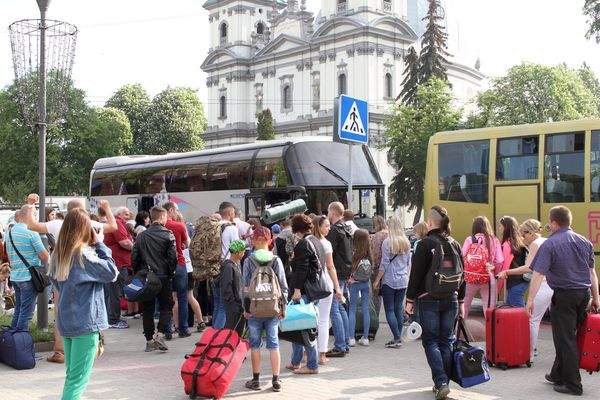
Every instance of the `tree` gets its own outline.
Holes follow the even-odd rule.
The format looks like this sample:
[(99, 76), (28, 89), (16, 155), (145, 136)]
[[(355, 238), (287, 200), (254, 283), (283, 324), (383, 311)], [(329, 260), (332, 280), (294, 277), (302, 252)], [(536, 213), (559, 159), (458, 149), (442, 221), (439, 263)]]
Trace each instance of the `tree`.
[(586, 38), (589, 39), (593, 36), (596, 42), (596, 43), (600, 43), (600, 0), (585, 0), (583, 12), (588, 18), (587, 22), (590, 27), (586, 33)]
[(401, 100), (403, 104), (410, 105), (414, 103), (414, 99), (418, 84), (419, 70), (419, 57), (413, 46), (411, 46), (405, 59), (405, 65), (406, 67), (403, 73), (404, 77), (402, 84), (402, 89), (399, 95), (397, 96), (396, 101)]
[(164, 154), (170, 152), (183, 152), (201, 149), (204, 145), (201, 136), (206, 128), (207, 122), (202, 105), (193, 89), (181, 87), (177, 88), (169, 87), (154, 97), (148, 110), (140, 137), (140, 152), (147, 154)]
[(151, 102), (150, 94), (139, 84), (132, 85), (125, 85), (118, 89), (105, 104), (105, 107), (110, 107), (118, 109), (124, 112), (128, 119), (133, 137), (133, 145), (126, 151), (130, 154), (139, 154), (139, 150), (142, 146), (141, 141), (143, 137), (143, 130), (144, 120)]
[(422, 38), (422, 47), (420, 53), (419, 77), (418, 82), (422, 83), (426, 82), (434, 76), (448, 83), (447, 70), (445, 65), (449, 63), (445, 57), (452, 56), (447, 50), (447, 40), (448, 36), (444, 27), (440, 24), (444, 19), (442, 7), (439, 0), (429, 0), (429, 7), (427, 15), (422, 19), (427, 22), (427, 26)]
[(469, 116), (467, 126), (476, 127), (510, 125), (568, 120), (594, 117), (599, 115), (599, 99), (588, 88), (577, 72), (564, 66), (549, 67), (537, 64), (524, 63), (510, 68), (506, 76), (492, 79), (490, 89), (480, 94), (477, 101), (479, 110), (476, 114)]
[(264, 109), (258, 116), (257, 131), (258, 137), (257, 135), (257, 140), (271, 140), (275, 139), (275, 128), (274, 130), (272, 115), (270, 109)]
[(581, 67), (577, 70), (577, 74), (583, 82), (585, 87), (595, 96), (598, 101), (599, 111), (600, 114), (600, 82), (591, 68), (584, 62)]
[(388, 115), (385, 123), (386, 129), (386, 146), (390, 146), (388, 157), (397, 170), (389, 190), (392, 196), (394, 209), (400, 206), (407, 206), (411, 209), (417, 208), (414, 224), (418, 223), (423, 205), (423, 196), (428, 140), (436, 132), (456, 129), (461, 113), (452, 107), (452, 96), (447, 83), (438, 78), (433, 77), (427, 82), (418, 86), (415, 96), (415, 103), (411, 105), (399, 105), (393, 114)]

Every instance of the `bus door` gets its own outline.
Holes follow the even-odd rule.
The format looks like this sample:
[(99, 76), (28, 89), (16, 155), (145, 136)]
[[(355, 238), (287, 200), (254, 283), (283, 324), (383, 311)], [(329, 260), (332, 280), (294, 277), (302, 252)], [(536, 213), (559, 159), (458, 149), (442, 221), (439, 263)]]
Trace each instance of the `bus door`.
[(263, 203), (264, 197), (262, 193), (247, 193), (244, 198), (245, 204), (244, 217), (247, 222), (250, 218), (255, 218), (260, 219), (262, 213), (263, 207)]
[(142, 196), (140, 199), (140, 205), (138, 209), (138, 211), (145, 211), (149, 212), (151, 208), (155, 206), (155, 201), (153, 196)]
[(530, 185), (495, 186), (494, 199), (494, 220), (496, 231), (500, 220), (503, 216), (513, 216), (520, 224), (526, 220), (532, 218), (540, 220), (539, 184), (532, 184)]

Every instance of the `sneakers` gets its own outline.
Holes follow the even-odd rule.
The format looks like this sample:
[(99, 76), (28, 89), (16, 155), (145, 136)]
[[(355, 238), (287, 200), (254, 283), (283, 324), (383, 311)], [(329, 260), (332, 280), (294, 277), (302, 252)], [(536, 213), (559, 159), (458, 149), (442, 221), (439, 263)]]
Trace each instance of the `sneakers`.
[(178, 338), (184, 338), (188, 337), (192, 335), (190, 331), (188, 330), (187, 330), (183, 332), (179, 332), (178, 336), (180, 337)]
[(154, 342), (157, 344), (158, 349), (162, 351), (166, 351), (168, 350), (168, 346), (166, 344), (164, 335), (156, 335)]
[(260, 390), (260, 381), (252, 379), (245, 383), (245, 387), (252, 390)]
[(345, 351), (341, 351), (334, 348), (335, 349), (330, 350), (326, 353), (326, 357), (329, 358), (341, 358), (346, 356), (346, 352)]
[(122, 318), (129, 319), (138, 319), (141, 317), (141, 313), (137, 312), (133, 312), (131, 313), (124, 313), (122, 316)]
[(349, 346), (351, 347), (355, 347), (356, 345), (356, 340), (354, 338), (350, 338), (352, 339), (349, 339)]
[(167, 341), (171, 341), (173, 337), (172, 333), (165, 333), (164, 336)]
[(396, 341), (397, 340), (393, 340), (388, 342), (383, 345), (387, 348), (392, 348), (397, 349), (402, 347), (402, 344), (400, 340)]
[(358, 341), (359, 345), (368, 347), (369, 345), (369, 339), (365, 337), (363, 337)]
[(158, 345), (155, 340), (151, 342), (146, 342), (146, 345), (145, 352), (151, 352), (157, 350), (158, 350)]
[(279, 379), (272, 381), (272, 387), (274, 392), (280, 392), (281, 390), (281, 380)]
[(443, 384), (445, 385), (441, 385), (439, 388), (435, 389), (435, 399), (438, 400), (445, 400), (450, 392), (448, 385)]
[(120, 319), (117, 323), (109, 325), (109, 328), (114, 329), (125, 329), (129, 328), (129, 327), (128, 323), (124, 320)]

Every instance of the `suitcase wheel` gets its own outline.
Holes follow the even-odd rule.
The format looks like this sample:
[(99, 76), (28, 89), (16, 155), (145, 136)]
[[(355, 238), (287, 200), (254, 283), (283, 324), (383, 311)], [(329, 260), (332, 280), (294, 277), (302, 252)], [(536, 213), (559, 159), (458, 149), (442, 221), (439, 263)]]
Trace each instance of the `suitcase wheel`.
[(499, 365), (498, 363), (498, 366), (501, 370), (506, 371), (508, 369), (508, 365), (504, 363), (500, 363)]
[(529, 361), (527, 361), (526, 364), (527, 368), (530, 368), (532, 365), (533, 364)]

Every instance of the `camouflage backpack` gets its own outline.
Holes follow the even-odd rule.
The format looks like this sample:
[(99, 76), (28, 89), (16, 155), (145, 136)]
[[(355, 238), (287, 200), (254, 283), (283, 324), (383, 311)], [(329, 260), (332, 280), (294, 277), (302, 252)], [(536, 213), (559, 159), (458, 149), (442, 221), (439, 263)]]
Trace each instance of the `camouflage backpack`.
[(298, 244), (299, 240), (297, 236), (293, 234), (291, 234), (285, 238), (285, 249), (286, 259), (284, 265), (284, 269), (286, 277), (291, 276), (291, 262), (293, 258), (295, 246)]
[(201, 281), (218, 276), (220, 274), (222, 257), (221, 251), (222, 247), (222, 243), (221, 239), (223, 230), (231, 224), (220, 224), (217, 220), (207, 216), (203, 216), (198, 219), (194, 227), (194, 233), (191, 239), (189, 250), (190, 257), (193, 268), (193, 279)]

